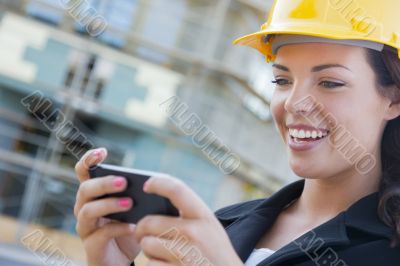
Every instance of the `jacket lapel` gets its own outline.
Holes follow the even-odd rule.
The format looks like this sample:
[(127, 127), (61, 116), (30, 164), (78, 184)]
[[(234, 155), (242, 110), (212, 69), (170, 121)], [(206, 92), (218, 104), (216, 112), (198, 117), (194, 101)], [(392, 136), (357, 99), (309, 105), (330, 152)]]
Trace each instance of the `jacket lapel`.
[(301, 236), (275, 252), (275, 253), (258, 264), (258, 266), (269, 265), (277, 265), (280, 263), (289, 259), (293, 259), (297, 257), (306, 256), (306, 259), (314, 260), (315, 262), (325, 251), (326, 253), (328, 247), (332, 248), (339, 245), (348, 244), (350, 241), (346, 233), (346, 228), (344, 222), (344, 212), (334, 218), (306, 233)]
[(378, 212), (379, 195), (377, 191), (361, 199), (351, 206), (346, 212), (346, 226), (357, 229), (370, 234), (380, 237), (391, 239), (395, 233), (393, 229), (386, 225), (379, 219)]
[(225, 229), (237, 253), (243, 262), (247, 259), (259, 240), (263, 235), (267, 229), (271, 227), (280, 212), (284, 207), (295, 199), (299, 197), (304, 187), (304, 180), (299, 180), (288, 185), (272, 195), (272, 196), (262, 201), (254, 208), (250, 210), (244, 215), (240, 216), (237, 220), (227, 227)]
[(257, 243), (260, 238), (266, 230), (266, 229), (272, 225), (273, 221), (273, 217), (276, 217), (279, 212), (279, 210), (271, 208), (272, 209), (265, 210), (266, 215), (261, 215), (255, 212), (248, 215), (248, 216), (239, 218), (238, 220), (225, 229), (237, 253), (244, 262), (248, 257)]

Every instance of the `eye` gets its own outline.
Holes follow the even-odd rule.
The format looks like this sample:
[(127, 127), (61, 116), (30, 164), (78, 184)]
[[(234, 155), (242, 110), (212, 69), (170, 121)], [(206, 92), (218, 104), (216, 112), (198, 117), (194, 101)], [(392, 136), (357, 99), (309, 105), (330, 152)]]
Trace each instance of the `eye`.
[(325, 88), (331, 89), (334, 88), (345, 86), (345, 84), (343, 83), (328, 81), (321, 81), (319, 85)]
[(289, 85), (290, 83), (290, 81), (286, 79), (278, 78), (280, 79), (278, 79), (271, 81), (273, 83), (279, 86)]

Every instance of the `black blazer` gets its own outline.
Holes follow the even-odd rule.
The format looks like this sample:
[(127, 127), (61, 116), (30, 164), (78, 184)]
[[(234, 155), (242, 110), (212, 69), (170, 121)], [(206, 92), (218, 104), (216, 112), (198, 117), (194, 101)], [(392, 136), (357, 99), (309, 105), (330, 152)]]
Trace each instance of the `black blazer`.
[[(280, 249), (260, 263), (257, 266), (273, 265), (320, 266), (376, 266), (400, 266), (400, 247), (390, 248), (389, 244), (394, 231), (380, 221), (377, 215), (378, 197), (378, 191), (362, 198), (356, 202), (345, 211), (323, 224), (306, 233)], [(304, 180), (300, 180), (286, 186), (268, 198), (241, 203), (223, 208), (216, 212), (216, 216), (225, 228), (237, 253), (244, 263), (249, 256), (258, 241), (271, 226), (282, 209), (293, 200), (299, 197), (304, 187)]]

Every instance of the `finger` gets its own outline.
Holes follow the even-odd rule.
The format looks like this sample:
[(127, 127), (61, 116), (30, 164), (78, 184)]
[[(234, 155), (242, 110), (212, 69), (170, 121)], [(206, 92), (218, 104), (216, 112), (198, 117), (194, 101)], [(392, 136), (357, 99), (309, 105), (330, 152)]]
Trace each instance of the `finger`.
[(180, 180), (176, 178), (170, 177), (151, 177), (145, 184), (143, 188), (145, 192), (157, 194), (163, 196), (167, 198), (171, 201), (174, 206), (180, 210), (183, 217), (190, 218), (199, 218), (207, 216), (212, 214), (206, 205), (195, 192), (194, 192), (185, 184)]
[(174, 239), (178, 238), (183, 235), (191, 232), (188, 232), (191, 225), (190, 221), (185, 220), (181, 218), (171, 217), (159, 215), (150, 215), (141, 219), (137, 224), (135, 236), (139, 243), (145, 236), (155, 236), (168, 239)]
[(82, 182), (76, 195), (76, 202), (74, 208), (74, 213), (77, 218), (78, 213), (84, 204), (97, 198), (104, 195), (124, 191), (127, 186), (127, 181), (124, 177), (114, 176), (105, 176), (107, 177), (96, 178), (87, 180)]
[(173, 249), (171, 249), (172, 245), (171, 246), (171, 241), (164, 239), (152, 236), (147, 236), (149, 237), (145, 237), (140, 241), (140, 245), (144, 254), (151, 260), (156, 260), (161, 261), (164, 263), (171, 263), (173, 264), (179, 261), (179, 256), (178, 258), (177, 254), (173, 253)]
[(98, 220), (102, 217), (114, 213), (123, 212), (127, 211), (133, 207), (133, 203), (131, 198), (108, 198), (89, 202), (84, 205), (79, 212), (77, 218), (78, 222), (76, 228), (76, 230), (81, 237), (84, 238), (92, 233), (98, 228)]
[(90, 178), (88, 171), (90, 167), (100, 163), (101, 162), (107, 157), (107, 150), (104, 148), (99, 148), (94, 150), (90, 150), (84, 154), (80, 160), (76, 163), (75, 167), (75, 171), (80, 181), (81, 182), (82, 182)]
[(189, 241), (182, 241), (170, 240), (159, 238), (153, 236), (149, 236), (142, 239), (140, 243), (144, 254), (151, 260), (156, 260), (175, 265), (209, 265), (207, 258), (203, 256), (201, 251)]
[[(175, 266), (175, 264), (171, 264), (163, 261), (152, 259), (145, 265), (148, 266)], [(178, 264), (179, 266), (182, 264)]]
[(136, 226), (132, 224), (122, 223), (108, 223), (96, 231), (91, 235), (88, 237), (85, 243), (94, 247), (97, 246), (103, 246), (111, 240), (111, 239), (124, 236), (132, 235), (136, 232), (135, 231)]

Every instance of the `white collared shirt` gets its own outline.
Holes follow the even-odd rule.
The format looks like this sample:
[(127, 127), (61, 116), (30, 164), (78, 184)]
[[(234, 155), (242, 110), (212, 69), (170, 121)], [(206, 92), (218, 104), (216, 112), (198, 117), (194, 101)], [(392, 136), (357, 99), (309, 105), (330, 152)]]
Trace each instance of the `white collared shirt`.
[(254, 249), (252, 253), (251, 253), (249, 257), (246, 261), (244, 265), (245, 266), (255, 266), (268, 257), (274, 253), (276, 251), (266, 248), (260, 248), (258, 249)]

